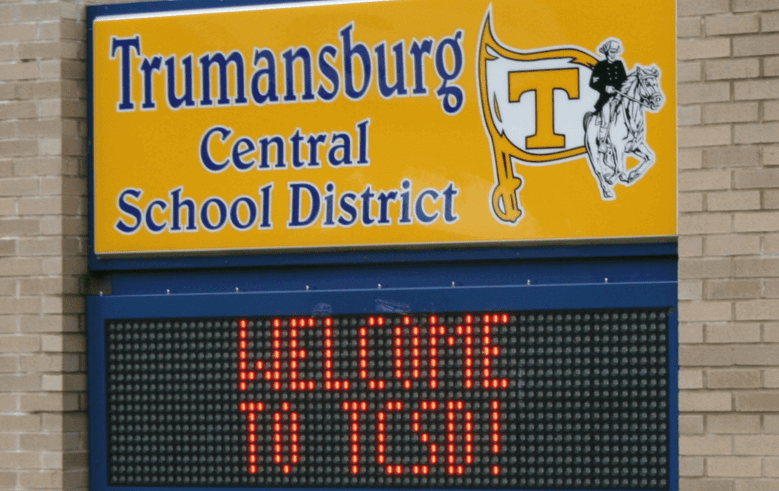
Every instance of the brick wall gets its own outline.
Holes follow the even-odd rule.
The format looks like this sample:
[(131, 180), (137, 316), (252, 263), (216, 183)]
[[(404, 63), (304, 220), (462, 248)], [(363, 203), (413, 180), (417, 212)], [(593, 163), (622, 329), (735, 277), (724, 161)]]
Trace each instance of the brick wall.
[(83, 299), (79, 294), (80, 277), (86, 272), (85, 259), (86, 206), (85, 161), (85, 110), (83, 9), (70, 2), (14, 1), (0, 3), (0, 489), (71, 489), (87, 487), (86, 392), (84, 344)]
[[(779, 132), (779, 0), (678, 0), (679, 67), (680, 351), (680, 450), (681, 490), (779, 491)], [(86, 194), (85, 171), (85, 2), (71, 1), (12, 1), (0, 3), (0, 489), (74, 489), (87, 487), (86, 418), (83, 299), (79, 289), (85, 272)]]
[(680, 467), (682, 490), (731, 491), (779, 491), (779, 56), (779, 0), (678, 0), (679, 117), (680, 301)]

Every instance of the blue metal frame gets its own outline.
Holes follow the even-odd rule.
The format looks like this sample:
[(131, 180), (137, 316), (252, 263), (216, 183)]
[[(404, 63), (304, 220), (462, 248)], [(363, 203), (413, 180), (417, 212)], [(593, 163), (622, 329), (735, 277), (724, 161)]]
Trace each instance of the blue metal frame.
[[(89, 268), (91, 272), (111, 274), (112, 295), (88, 297), (90, 485), (92, 491), (119, 491), (126, 488), (107, 486), (106, 443), (105, 354), (104, 324), (106, 319), (157, 318), (309, 314), (322, 311), (324, 305), (335, 314), (375, 312), (390, 308), (413, 312), (566, 309), (677, 306), (677, 246), (675, 242), (574, 244), (561, 242), (539, 246), (490, 245), (403, 249), (342, 249), (337, 251), (259, 252), (255, 254), (158, 257), (151, 256), (99, 258), (94, 254), (93, 151), (94, 120), (90, 117), (88, 142), (89, 222)], [(87, 48), (88, 114), (93, 114), (93, 24), (101, 16), (293, 2), (298, 0), (190, 0), (87, 7)], [(676, 313), (670, 315), (669, 387), (677, 387), (678, 322)], [(670, 490), (678, 490), (678, 427), (670, 425)], [(671, 423), (678, 421), (678, 391), (670, 390)], [(145, 488), (151, 491), (172, 491), (179, 488)], [(201, 488), (205, 491), (225, 491), (236, 488)]]
[[(324, 305), (333, 314), (378, 312), (390, 306), (401, 311), (420, 312), (566, 309), (675, 306), (677, 302), (677, 283), (673, 281), (614, 283), (589, 283), (548, 285), (506, 284), (459, 287), (376, 288), (279, 291), (153, 295), (117, 295), (88, 298), (89, 335), (88, 342), (89, 365), (90, 475), (92, 491), (119, 491), (123, 488), (107, 486), (106, 442), (105, 361), (104, 323), (106, 319), (273, 315), (302, 315), (321, 312)], [(672, 423), (670, 439), (670, 472), (671, 490), (677, 489), (678, 463), (678, 430)], [(670, 315), (669, 358), (672, 364), (677, 360), (677, 314)], [(670, 390), (671, 423), (678, 420), (678, 392)], [(671, 366), (669, 387), (677, 387), (677, 367)], [(176, 488), (147, 488), (151, 491), (175, 490)], [(231, 488), (201, 488), (210, 491), (214, 491)]]

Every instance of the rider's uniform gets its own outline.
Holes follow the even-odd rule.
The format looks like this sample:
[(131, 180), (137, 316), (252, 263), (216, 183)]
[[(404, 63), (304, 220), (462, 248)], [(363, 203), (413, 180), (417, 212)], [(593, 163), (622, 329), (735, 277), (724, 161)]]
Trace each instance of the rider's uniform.
[[(605, 91), (607, 86), (611, 86), (618, 90), (627, 79), (627, 75), (626, 70), (622, 61), (617, 58), (614, 62), (610, 62), (606, 59), (598, 62), (595, 66), (593, 70), (589, 86), (599, 92), (600, 96), (595, 105), (595, 113), (600, 114), (603, 108), (616, 94), (609, 94)], [(605, 115), (608, 120), (610, 115)]]

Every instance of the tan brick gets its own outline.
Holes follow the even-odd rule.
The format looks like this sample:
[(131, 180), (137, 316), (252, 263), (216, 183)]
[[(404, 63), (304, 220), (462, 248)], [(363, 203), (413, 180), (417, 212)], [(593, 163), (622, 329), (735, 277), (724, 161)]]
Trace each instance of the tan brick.
[(52, 315), (22, 316), (21, 321), (21, 332), (43, 332), (74, 331), (78, 330), (78, 325), (73, 319), (64, 316)]
[(729, 12), (730, 8), (730, 2), (727, 0), (679, 0), (677, 7), (677, 12), (679, 16), (685, 16), (711, 14), (724, 13)]
[(706, 254), (710, 256), (730, 256), (756, 254), (760, 254), (760, 237), (755, 235), (714, 235), (706, 238)]
[(38, 259), (26, 258), (0, 258), (0, 276), (34, 275), (37, 275), (41, 273), (41, 261)]
[(691, 83), (680, 85), (678, 90), (679, 104), (696, 104), (712, 102), (721, 102), (730, 100), (730, 83), (719, 82), (717, 83), (699, 83), (695, 84)]
[(702, 122), (702, 111), (700, 106), (681, 106), (678, 108), (677, 121), (678, 126), (685, 126), (700, 125)]
[(740, 212), (735, 214), (734, 218), (733, 227), (734, 231), (739, 232), (770, 232), (779, 230), (779, 213), (775, 212)]
[(779, 76), (779, 57), (768, 57), (763, 59), (763, 70), (764, 76)]
[(750, 301), (736, 301), (736, 320), (773, 320), (779, 317), (779, 300), (754, 300)]
[(81, 469), (66, 470), (64, 478), (67, 482), (75, 487), (76, 485), (80, 489), (87, 489), (89, 484), (89, 476), (87, 468), (79, 468)]
[(774, 365), (779, 365), (779, 346), (734, 346), (734, 361), (736, 365), (763, 365), (767, 366)]
[[(758, 56), (779, 54), (779, 35), (764, 35), (741, 36), (733, 38), (733, 45), (732, 50), (734, 56)], [(708, 51), (702, 47), (697, 50), (704, 53), (710, 53), (720, 52), (723, 48), (708, 47)]]
[(6, 120), (10, 120), (22, 118), (33, 118), (37, 116), (37, 106), (34, 102), (24, 101), (4, 101), (0, 103), (0, 118)]
[[(779, 391), (759, 393), (752, 392), (736, 393), (736, 409), (740, 411), (770, 411), (775, 412), (779, 407)], [(779, 449), (777, 449), (775, 455), (779, 455)], [(775, 363), (779, 364), (779, 360)]]
[(765, 101), (763, 104), (763, 117), (764, 121), (775, 121), (779, 120), (779, 101)]
[[(685, 279), (706, 278), (725, 278), (731, 275), (733, 261), (729, 258), (705, 258), (701, 259), (689, 258), (679, 264), (679, 278)], [(779, 262), (779, 257), (776, 261)]]
[(703, 211), (703, 193), (679, 193), (678, 200), (679, 212), (696, 212)]
[(702, 434), (704, 431), (704, 417), (701, 415), (687, 415), (683, 414), (679, 416), (679, 434)]
[(774, 10), (779, 9), (779, 0), (733, 0), (733, 11), (736, 12), (752, 11), (767, 10)]
[(0, 42), (4, 42), (11, 41), (15, 42), (20, 41), (28, 41), (36, 39), (37, 29), (34, 24), (28, 23), (29, 24), (7, 25), (0, 26)]
[[(681, 302), (679, 305), (679, 317), (681, 321), (727, 321), (732, 319), (732, 304), (729, 302), (717, 302), (709, 301), (707, 302)], [(743, 319), (747, 321), (752, 319)]]
[(710, 455), (726, 455), (731, 454), (733, 446), (731, 437), (727, 436), (683, 436), (679, 437), (679, 453), (682, 455), (691, 455), (695, 456)]
[(680, 237), (678, 247), (679, 253), (679, 257), (699, 257), (703, 255), (703, 237)]
[(708, 16), (705, 21), (706, 25), (706, 31), (707, 35), (726, 35), (735, 34), (754, 33), (758, 32), (760, 26), (758, 14), (747, 14), (737, 15), (727, 14), (729, 15)]
[(679, 365), (685, 367), (729, 366), (733, 365), (734, 356), (733, 355), (733, 348), (722, 346), (679, 346)]
[(679, 0), (677, 7), (677, 14), (680, 16), (698, 15), (711, 14), (717, 14), (731, 11), (730, 10), (730, 3), (726, 0)]
[(678, 294), (680, 300), (703, 300), (703, 281), (699, 280), (680, 280), (678, 286)]
[(59, 450), (63, 450), (63, 436), (57, 432), (52, 434), (23, 434), (19, 435), (20, 441), (20, 448), (23, 450), (43, 450), (48, 451)]
[(710, 457), (706, 459), (707, 475), (711, 477), (760, 477), (762, 474), (762, 462), (760, 458), (752, 457)]
[(5, 466), (9, 468), (26, 469), (40, 467), (40, 454), (33, 452), (4, 452), (0, 449), (0, 460), (2, 460)]
[(702, 167), (703, 149), (678, 149), (679, 169), (699, 169)]
[(767, 458), (763, 460), (764, 464), (764, 477), (774, 478), (779, 477), (779, 458)]
[(743, 436), (734, 436), (734, 451), (736, 455), (779, 455), (779, 436)]
[[(683, 60), (705, 59), (712, 58), (722, 58), (730, 56), (731, 52), (730, 40), (726, 38), (712, 38), (710, 39), (683, 39), (678, 41), (677, 45), (678, 59)], [(753, 46), (754, 43), (740, 43), (740, 56), (771, 54), (771, 51), (765, 52), (765, 48), (761, 49)]]
[(26, 314), (39, 313), (41, 306), (41, 298), (36, 296), (37, 297), (24, 297), (20, 298), (8, 297), (0, 297), (0, 314)]
[(707, 388), (718, 389), (736, 389), (761, 388), (761, 375), (759, 370), (710, 370), (706, 372), (707, 378)]
[[(713, 280), (706, 283), (704, 298), (710, 300), (743, 299), (747, 299), (759, 297), (762, 291), (762, 282), (758, 280)], [(718, 342), (712, 341), (707, 339), (708, 342)]]
[(763, 417), (763, 433), (767, 435), (774, 435), (779, 434), (779, 415), (769, 414), (765, 414)]
[(728, 191), (726, 192), (716, 192), (708, 193), (706, 199), (707, 209), (711, 211), (742, 210), (755, 210), (760, 209), (760, 192)]
[(87, 431), (87, 418), (85, 413), (72, 413), (62, 415), (62, 430), (70, 432), (71, 431)]
[[(710, 146), (727, 145), (731, 143), (731, 128), (727, 125), (711, 125), (713, 126), (693, 127), (679, 128), (679, 145), (683, 148)], [(761, 136), (759, 129), (755, 129), (749, 128), (743, 138)]]
[(687, 18), (682, 18), (677, 20), (677, 36), (681, 38), (692, 37), (697, 37), (701, 36), (703, 23), (700, 17), (691, 17)]
[(699, 323), (682, 323), (679, 327), (679, 343), (684, 344), (698, 344), (703, 343), (703, 324)]
[(768, 322), (763, 324), (763, 330), (764, 342), (769, 343), (779, 343), (779, 323), (775, 322)]
[(703, 370), (694, 370), (684, 369), (679, 371), (678, 377), (679, 387), (681, 389), (703, 389)]
[(17, 472), (0, 471), (0, 488), (7, 489), (15, 489), (17, 485)]
[(679, 83), (694, 82), (698, 82), (702, 81), (702, 64), (699, 62), (691, 62), (687, 63), (679, 63), (677, 70), (677, 79)]
[(768, 369), (763, 371), (763, 376), (764, 384), (766, 388), (779, 388), (779, 369)]
[(42, 4), (22, 4), (18, 6), (17, 13), (18, 20), (37, 21), (47, 19), (58, 20), (60, 13), (60, 7), (57, 3), (51, 4)]
[(692, 235), (695, 234), (717, 234), (730, 232), (732, 228), (731, 225), (732, 219), (730, 214), (722, 213), (701, 213), (699, 214), (684, 214), (679, 219), (679, 233)]
[(776, 99), (779, 92), (779, 80), (771, 79), (763, 79), (765, 80), (743, 81), (739, 81), (734, 83), (734, 92), (736, 100), (749, 100), (772, 99)]
[(0, 373), (14, 372), (18, 371), (19, 365), (19, 355), (4, 355), (0, 355)]
[(704, 106), (702, 122), (707, 124), (718, 123), (751, 122), (758, 122), (759, 114), (759, 107), (758, 103), (735, 103), (731, 104), (715, 104)]
[(36, 415), (22, 414), (24, 415), (9, 415), (0, 413), (0, 430), (12, 430), (21, 432), (28, 431), (26, 432), (39, 431), (41, 424), (40, 416)]
[(690, 477), (695, 476), (703, 476), (705, 468), (704, 463), (704, 458), (700, 457), (683, 457), (679, 459), (679, 470), (680, 476)]
[(730, 188), (731, 182), (731, 172), (728, 170), (721, 170), (698, 170), (684, 171), (679, 173), (679, 191), (721, 190)]
[(27, 391), (36, 391), (41, 389), (41, 376), (36, 374), (12, 374), (8, 375), (4, 374), (0, 376), (0, 391), (18, 392)]
[(779, 234), (766, 234), (762, 236), (762, 252), (765, 254), (773, 254), (779, 252)]
[(60, 470), (51, 470), (47, 471), (23, 472), (19, 473), (19, 482), (22, 487), (26, 489), (62, 489), (63, 479), (63, 472)]
[(763, 208), (769, 210), (779, 209), (779, 190), (766, 190), (762, 192), (763, 200)]
[(766, 166), (774, 166), (779, 165), (779, 145), (763, 145), (762, 160), (762, 164)]
[(40, 340), (37, 336), (27, 335), (0, 335), (0, 343), (3, 347), (3, 352), (7, 353), (10, 352), (37, 352), (40, 348)]
[(69, 394), (51, 393), (53, 394), (31, 395), (22, 395), (20, 402), (22, 410), (30, 412), (47, 411), (53, 412), (64, 411), (72, 411), (78, 409), (77, 396), (73, 394)]
[[(17, 179), (3, 179), (0, 183), (0, 196), (22, 196), (36, 194), (39, 192), (39, 183), (38, 179), (28, 178), (21, 178)], [(0, 153), (2, 153), (1, 148)]]
[(765, 279), (762, 294), (763, 298), (779, 298), (779, 279)]
[[(705, 70), (706, 80), (745, 79), (759, 77), (760, 73), (760, 63), (758, 58), (746, 58), (744, 59), (710, 60), (706, 61)], [(744, 97), (741, 99), (754, 99), (754, 97)]]
[(680, 478), (679, 491), (733, 491), (733, 480), (711, 479), (693, 479), (695, 480)]
[(709, 168), (738, 167), (757, 167), (760, 163), (760, 150), (758, 146), (735, 146), (731, 147), (707, 148), (703, 150), (703, 166)]
[(771, 480), (744, 479), (735, 481), (735, 491), (779, 491), (779, 483)]
[(761, 419), (759, 415), (733, 414), (716, 414), (706, 416), (706, 427), (707, 431), (713, 434), (759, 434), (761, 431)]
[(779, 123), (764, 123), (760, 124), (740, 124), (735, 126), (734, 131), (734, 143), (738, 144), (749, 143), (768, 143), (779, 142)]
[(723, 325), (715, 324), (708, 324), (705, 333), (707, 343), (719, 344), (736, 343), (759, 343), (761, 340), (761, 330), (759, 324), (727, 324)]
[(762, 28), (763, 32), (772, 32), (779, 31), (779, 12), (765, 12), (761, 14), (761, 20)]
[(19, 291), (20, 295), (27, 295), (44, 293), (45, 294), (60, 294), (64, 293), (64, 284), (62, 278), (38, 278), (28, 279), (24, 278), (18, 281)]

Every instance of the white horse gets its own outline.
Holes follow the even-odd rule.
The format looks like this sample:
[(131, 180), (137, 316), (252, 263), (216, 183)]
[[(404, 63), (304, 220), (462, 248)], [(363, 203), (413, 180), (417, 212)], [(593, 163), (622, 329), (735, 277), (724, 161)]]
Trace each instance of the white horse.
[[(599, 152), (599, 122), (592, 112), (586, 113), (584, 118), (585, 144), (592, 170), (598, 182), (604, 200), (613, 200), (615, 197), (613, 189), (617, 179), (625, 185), (631, 185), (643, 176), (655, 162), (655, 155), (646, 143), (645, 109), (655, 113), (662, 107), (664, 99), (659, 83), (660, 71), (655, 65), (648, 68), (637, 65), (612, 100), (612, 117), (608, 129), (608, 150), (605, 154)], [(631, 154), (641, 162), (629, 171), (626, 167), (626, 159)]]

